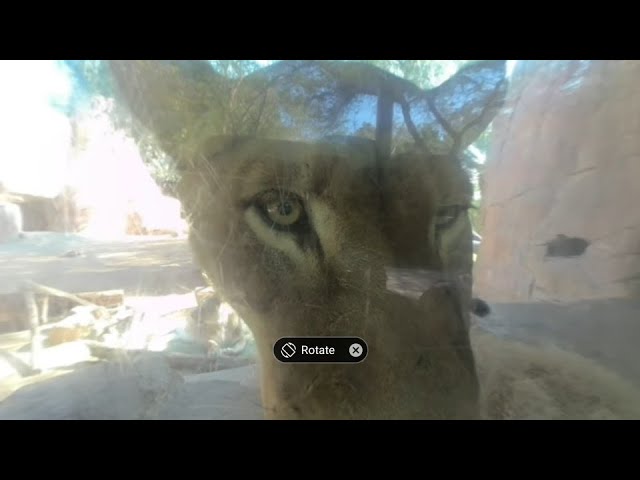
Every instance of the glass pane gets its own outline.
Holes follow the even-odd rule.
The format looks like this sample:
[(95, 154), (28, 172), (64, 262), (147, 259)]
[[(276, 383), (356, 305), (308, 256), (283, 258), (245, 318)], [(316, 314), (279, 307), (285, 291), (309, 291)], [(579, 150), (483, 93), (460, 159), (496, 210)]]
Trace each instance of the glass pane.
[(0, 129), (4, 134), (0, 175), (0, 418), (405, 419), (640, 419), (640, 364), (637, 353), (640, 286), (639, 144), (635, 133), (640, 116), (640, 61), (351, 60), (293, 61), (225, 60), (190, 61), (0, 61)]

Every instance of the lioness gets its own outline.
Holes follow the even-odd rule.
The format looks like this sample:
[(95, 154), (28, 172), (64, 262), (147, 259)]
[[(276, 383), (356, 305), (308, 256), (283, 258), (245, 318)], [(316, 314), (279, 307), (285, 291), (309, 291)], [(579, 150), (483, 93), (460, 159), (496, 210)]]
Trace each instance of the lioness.
[[(338, 62), (282, 62), (235, 82), (218, 74), (205, 62), (113, 61), (111, 65), (122, 99), (138, 120), (152, 132), (163, 150), (174, 159), (178, 181), (175, 191), (189, 218), (191, 243), (195, 257), (224, 299), (236, 309), (256, 337), (261, 362), (263, 405), (268, 419), (449, 419), (504, 418), (640, 418), (637, 390), (617, 377), (568, 352), (547, 353), (485, 335), (470, 336), (472, 233), (468, 214), (473, 191), (461, 157), (498, 111), (506, 88), (503, 62), (480, 62), (463, 69), (438, 88), (427, 91), (370, 65)], [(281, 336), (356, 336), (367, 340), (367, 360), (354, 364), (288, 364), (275, 359), (272, 346)]]

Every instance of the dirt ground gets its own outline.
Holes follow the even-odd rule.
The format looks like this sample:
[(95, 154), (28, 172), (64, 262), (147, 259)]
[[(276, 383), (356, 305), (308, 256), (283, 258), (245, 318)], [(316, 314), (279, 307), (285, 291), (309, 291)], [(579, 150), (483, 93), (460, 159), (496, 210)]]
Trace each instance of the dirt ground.
[(48, 232), (27, 232), (24, 239), (0, 245), (0, 294), (16, 292), (22, 280), (29, 280), (62, 290), (72, 292), (114, 289), (124, 289), (126, 295), (162, 295), (184, 293), (204, 284), (201, 274), (193, 262), (186, 238), (158, 237), (126, 237), (110, 240), (99, 240), (79, 235)]
[[(10, 243), (0, 244), (0, 294), (8, 294), (20, 291), (22, 281), (28, 280), (71, 293), (117, 289), (125, 290), (125, 303), (159, 314), (195, 306), (194, 289), (205, 285), (203, 278), (193, 262), (186, 238), (134, 236), (102, 240), (79, 235), (50, 232), (26, 232), (24, 238)], [(24, 365), (15, 365), (5, 352), (12, 351), (29, 341), (28, 331), (0, 335), (0, 400), (21, 387), (53, 377), (67, 374), (70, 370), (83, 369), (84, 364), (70, 368), (56, 368), (36, 376), (24, 374)], [(55, 362), (66, 355), (76, 360), (90, 357), (76, 344), (61, 345)]]

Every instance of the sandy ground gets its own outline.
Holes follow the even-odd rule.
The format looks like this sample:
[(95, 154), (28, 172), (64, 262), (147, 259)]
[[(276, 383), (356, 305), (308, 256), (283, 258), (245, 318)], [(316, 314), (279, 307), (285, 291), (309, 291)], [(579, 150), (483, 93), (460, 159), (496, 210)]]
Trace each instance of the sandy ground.
[(198, 269), (194, 266), (186, 238), (156, 237), (127, 237), (111, 240), (98, 240), (78, 235), (47, 232), (28, 232), (23, 240), (0, 245), (0, 293), (10, 293), (16, 291), (21, 281), (27, 279), (69, 292), (89, 291), (122, 288), (127, 295), (158, 295), (184, 293), (204, 284)]
[[(103, 240), (80, 235), (49, 232), (26, 232), (25, 238), (10, 243), (0, 244), (0, 294), (19, 292), (22, 280), (28, 280), (69, 292), (120, 289), (124, 289), (126, 303), (152, 313), (157, 317), (168, 312), (195, 306), (194, 288), (204, 286), (203, 278), (193, 262), (186, 238), (132, 236)], [(12, 357), (5, 354), (24, 344), (28, 336), (18, 333), (2, 335), (0, 346), (0, 400), (26, 385), (67, 374), (73, 369), (65, 368), (64, 357), (76, 361), (89, 360), (89, 355), (77, 344), (62, 345), (56, 350), (47, 353), (55, 356), (56, 367), (41, 375), (31, 376), (27, 374), (28, 364), (16, 364), (16, 354)]]

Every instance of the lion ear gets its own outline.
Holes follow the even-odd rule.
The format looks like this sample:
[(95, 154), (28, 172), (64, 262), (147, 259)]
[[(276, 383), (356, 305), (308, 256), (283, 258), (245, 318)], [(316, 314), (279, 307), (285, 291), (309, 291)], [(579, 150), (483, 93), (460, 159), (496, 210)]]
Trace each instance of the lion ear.
[(502, 107), (507, 91), (506, 60), (491, 60), (471, 63), (466, 65), (450, 78), (439, 86), (409, 99), (411, 116), (428, 149), (433, 152), (459, 154), (474, 142), (487, 127)]
[(126, 105), (136, 119), (154, 135), (160, 147), (171, 156), (180, 156), (179, 150), (185, 146), (185, 137), (188, 132), (198, 131), (198, 125), (206, 121), (212, 131), (222, 132), (222, 126), (224, 113), (222, 108), (216, 108), (220, 98), (227, 98), (230, 85), (229, 79), (215, 72), (207, 61), (148, 60), (113, 60), (108, 63), (114, 79), (119, 100)]
[[(506, 92), (506, 61), (480, 61), (465, 66), (439, 87), (426, 91), (389, 78), (370, 66), (337, 63), (333, 70), (318, 62), (298, 61), (282, 62), (250, 75), (240, 83), (216, 73), (208, 61), (142, 61), (110, 61), (110, 66), (120, 98), (138, 120), (153, 133), (162, 149), (177, 160), (188, 157), (191, 151), (212, 135), (257, 135), (305, 137), (304, 132), (311, 132), (320, 137), (334, 130), (334, 125), (351, 124), (355, 113), (375, 115), (374, 110), (358, 111), (361, 101), (376, 94), (370, 90), (381, 82), (397, 85), (407, 109), (404, 121), (410, 123), (412, 134), (433, 153), (459, 153), (470, 145), (487, 127), (502, 106)], [(328, 112), (341, 117), (327, 124), (323, 115)]]
[(455, 145), (461, 150), (465, 149), (475, 141), (482, 132), (486, 129), (503, 105), (507, 90), (506, 67), (506, 60), (494, 60), (473, 63), (461, 69), (452, 77), (434, 90), (435, 105), (448, 121), (451, 128), (456, 132)]

